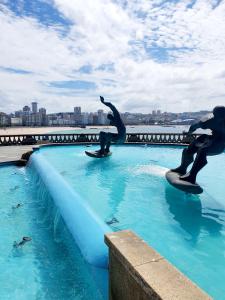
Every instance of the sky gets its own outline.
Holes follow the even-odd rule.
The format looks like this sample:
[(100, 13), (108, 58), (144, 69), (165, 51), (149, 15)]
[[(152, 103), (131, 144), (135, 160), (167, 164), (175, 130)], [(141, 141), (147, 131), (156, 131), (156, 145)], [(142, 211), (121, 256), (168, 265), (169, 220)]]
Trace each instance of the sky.
[(73, 111), (73, 106), (81, 106), (83, 111), (94, 111), (104, 108), (99, 99), (99, 94), (116, 105), (120, 111), (150, 113), (153, 109), (174, 112), (210, 110), (216, 105), (225, 105), (225, 0), (173, 0), (167, 1), (153, 0), (13, 0), (0, 0), (0, 111), (13, 112), (34, 101), (38, 102), (40, 107), (46, 107), (48, 112)]

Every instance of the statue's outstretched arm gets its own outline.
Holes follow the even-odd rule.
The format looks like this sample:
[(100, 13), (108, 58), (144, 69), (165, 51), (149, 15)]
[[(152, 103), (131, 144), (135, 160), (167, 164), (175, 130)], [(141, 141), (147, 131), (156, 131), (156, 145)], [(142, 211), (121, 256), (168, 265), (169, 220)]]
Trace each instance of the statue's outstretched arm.
[(197, 122), (199, 123), (192, 124), (189, 129), (188, 132), (188, 134), (190, 134), (197, 130), (197, 129), (201, 128), (201, 122)]
[(203, 129), (210, 129), (213, 121), (213, 119), (209, 119), (205, 121), (201, 121), (190, 126), (188, 133), (189, 134), (193, 133), (196, 130), (200, 128)]

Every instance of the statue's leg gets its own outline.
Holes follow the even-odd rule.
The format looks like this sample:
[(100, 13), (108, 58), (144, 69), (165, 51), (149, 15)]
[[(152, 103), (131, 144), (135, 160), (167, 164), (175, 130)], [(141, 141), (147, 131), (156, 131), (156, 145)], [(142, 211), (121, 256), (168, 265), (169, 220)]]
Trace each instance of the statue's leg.
[(108, 153), (110, 150), (111, 141), (109, 139), (106, 144), (105, 152)]
[(193, 165), (189, 173), (185, 175), (180, 177), (181, 179), (192, 183), (195, 184), (197, 175), (200, 170), (207, 164), (207, 158), (206, 160), (207, 154), (207, 148), (205, 147), (201, 149), (198, 152)]
[(99, 153), (104, 154), (106, 141), (106, 132), (101, 131), (99, 134), (100, 148)]
[(181, 162), (180, 166), (174, 169), (171, 170), (175, 172), (176, 172), (182, 175), (186, 174), (188, 166), (194, 161), (194, 154), (198, 152), (199, 148), (203, 145), (208, 138), (208, 135), (203, 134), (192, 142), (187, 148), (183, 150), (182, 155)]
[(110, 146), (112, 142), (117, 143), (118, 139), (118, 134), (114, 133), (107, 133), (107, 141), (105, 151), (107, 154), (110, 150), (109, 151), (110, 147)]
[(192, 150), (194, 149), (192, 149), (186, 148), (188, 149), (184, 149), (182, 153), (181, 164), (180, 166), (174, 169), (171, 170), (173, 171), (183, 175), (184, 174), (186, 174), (188, 166), (192, 163), (194, 159), (194, 153), (196, 152)]

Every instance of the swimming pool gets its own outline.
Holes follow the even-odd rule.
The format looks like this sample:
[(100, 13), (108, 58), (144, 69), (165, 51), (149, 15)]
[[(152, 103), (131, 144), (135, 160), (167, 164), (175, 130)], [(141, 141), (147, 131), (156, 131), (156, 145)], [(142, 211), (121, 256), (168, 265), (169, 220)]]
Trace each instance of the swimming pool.
[[(0, 215), (1, 240), (0, 247), (0, 299), (12, 299), (23, 300), (30, 299), (63, 299), (87, 300), (92, 299), (96, 300), (103, 299), (97, 283), (92, 275), (92, 270), (81, 254), (64, 222), (61, 217), (59, 212), (43, 184), (30, 167), (26, 168), (20, 168), (13, 166), (2, 166), (0, 169), (0, 204), (1, 202)], [(13, 247), (14, 242), (19, 243), (24, 236), (31, 237), (32, 240), (28, 242), (21, 247)]]
[[(225, 163), (225, 153), (209, 158), (209, 163), (198, 177), (198, 181), (204, 189), (203, 195), (188, 195), (175, 189), (168, 184), (164, 176), (167, 169), (178, 165), (181, 155), (182, 148), (161, 146), (124, 146), (112, 147), (113, 156), (103, 159), (94, 159), (87, 157), (84, 153), (87, 148), (83, 146), (62, 146), (58, 147), (44, 147), (33, 155), (40, 156), (53, 166), (64, 180), (70, 185), (101, 219), (114, 230), (132, 229), (185, 274), (207, 292), (216, 299), (224, 299), (225, 291), (224, 281), (225, 275), (225, 259), (224, 255), (225, 235), (224, 227), (225, 213), (225, 187), (224, 183), (225, 173), (224, 167)], [(92, 150), (98, 148), (94, 145), (87, 150)]]

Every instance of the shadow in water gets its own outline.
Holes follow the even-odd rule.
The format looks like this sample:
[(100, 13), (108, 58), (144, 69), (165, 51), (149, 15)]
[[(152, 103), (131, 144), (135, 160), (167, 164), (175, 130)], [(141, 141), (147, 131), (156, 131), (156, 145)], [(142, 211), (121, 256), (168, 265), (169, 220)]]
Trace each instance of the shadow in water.
[(167, 186), (165, 190), (165, 197), (168, 204), (169, 210), (172, 215), (174, 220), (178, 222), (181, 228), (191, 236), (191, 240), (194, 244), (198, 241), (200, 233), (204, 230), (210, 235), (220, 235), (225, 222), (225, 210), (219, 207), (215, 208), (203, 207), (202, 202), (200, 196), (196, 195), (186, 194), (182, 192), (178, 191), (171, 187)]
[(118, 230), (116, 226), (119, 222), (119, 220), (116, 216), (120, 205), (124, 200), (128, 178), (127, 170), (121, 170), (120, 164), (110, 161), (108, 157), (103, 159), (96, 159), (86, 164), (86, 176), (97, 176), (97, 180), (100, 186), (104, 189), (104, 193), (106, 193), (106, 200), (108, 197), (108, 202), (109, 212), (104, 221), (109, 225), (115, 230)]

